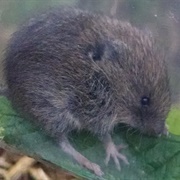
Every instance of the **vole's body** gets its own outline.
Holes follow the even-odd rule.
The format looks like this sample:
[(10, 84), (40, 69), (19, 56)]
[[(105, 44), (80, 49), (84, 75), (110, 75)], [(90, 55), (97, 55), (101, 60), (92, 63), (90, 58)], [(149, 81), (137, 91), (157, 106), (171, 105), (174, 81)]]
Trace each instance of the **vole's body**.
[[(47, 132), (58, 140), (62, 148), (77, 159), (82, 156), (72, 148), (65, 137), (73, 130), (78, 130), (85, 129), (96, 135), (105, 142), (106, 146), (110, 141), (110, 134), (115, 125), (122, 122), (132, 127), (137, 128), (143, 132), (150, 134), (161, 134), (164, 130), (164, 122), (170, 106), (170, 97), (168, 79), (163, 55), (158, 49), (150, 36), (133, 27), (129, 24), (108, 18), (73, 9), (57, 9), (41, 15), (32, 19), (18, 30), (11, 40), (7, 50), (5, 63), (7, 82), (9, 89), (10, 97), (15, 107), (35, 121)], [(80, 162), (88, 168), (92, 170), (97, 174), (101, 174), (99, 171), (94, 169), (98, 166), (89, 167), (87, 162)], [(117, 157), (121, 158), (127, 163), (126, 159), (120, 154), (115, 157), (110, 152), (118, 166)]]

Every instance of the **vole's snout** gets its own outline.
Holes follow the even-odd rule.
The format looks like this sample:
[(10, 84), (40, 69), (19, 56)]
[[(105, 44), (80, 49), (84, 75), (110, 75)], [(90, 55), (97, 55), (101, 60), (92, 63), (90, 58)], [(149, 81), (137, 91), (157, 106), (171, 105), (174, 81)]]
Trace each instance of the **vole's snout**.
[(149, 129), (149, 133), (147, 134), (160, 137), (163, 136), (168, 136), (168, 129), (166, 125), (164, 125), (166, 124), (162, 125), (158, 127), (158, 126), (154, 128), (153, 127), (150, 131)]
[(157, 123), (153, 122), (144, 124), (145, 125), (142, 125), (141, 129), (142, 133), (146, 134), (150, 136), (154, 136), (159, 137), (164, 136), (168, 136), (168, 129), (164, 122), (161, 121), (161, 122), (158, 121)]
[(164, 136), (168, 136), (169, 134), (168, 127), (166, 123), (163, 130), (158, 136), (161, 137), (163, 135)]

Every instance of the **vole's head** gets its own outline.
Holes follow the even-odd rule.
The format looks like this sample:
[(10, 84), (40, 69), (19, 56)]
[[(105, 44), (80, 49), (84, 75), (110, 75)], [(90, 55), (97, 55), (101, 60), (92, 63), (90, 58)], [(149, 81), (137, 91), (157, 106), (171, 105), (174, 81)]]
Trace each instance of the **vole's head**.
[(143, 133), (151, 135), (158, 135), (166, 133), (165, 124), (165, 120), (170, 109), (170, 97), (169, 84), (167, 72), (164, 55), (156, 47), (154, 41), (148, 37), (139, 35), (139, 37), (133, 39), (129, 38), (124, 41), (120, 40), (108, 41), (101, 43), (97, 43), (94, 49), (90, 52), (90, 56), (96, 64), (100, 67), (101, 71), (107, 79), (110, 84), (111, 89), (114, 97), (115, 108), (117, 113), (117, 121), (125, 123), (132, 127), (139, 129)]

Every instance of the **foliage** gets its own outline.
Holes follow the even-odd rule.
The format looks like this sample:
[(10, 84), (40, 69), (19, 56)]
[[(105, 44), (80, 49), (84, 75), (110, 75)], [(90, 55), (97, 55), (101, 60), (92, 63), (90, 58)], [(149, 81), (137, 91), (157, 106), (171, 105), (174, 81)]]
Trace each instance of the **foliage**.
[[(127, 131), (121, 128), (122, 127), (117, 128), (113, 138), (116, 143), (121, 143), (128, 144), (128, 149), (123, 150), (130, 162), (130, 166), (127, 166), (122, 163), (122, 171), (120, 172), (116, 170), (114, 164), (112, 163), (106, 168), (104, 164), (105, 153), (101, 143), (96, 140), (97, 139), (86, 132), (82, 132), (81, 134), (73, 133), (70, 138), (73, 144), (79, 151), (91, 160), (100, 165), (105, 173), (104, 179), (113, 180), (119, 179), (123, 180), (127, 179), (130, 180), (139, 179), (176, 180), (180, 179), (180, 111), (178, 107), (173, 107), (167, 120), (169, 126), (170, 134), (168, 138), (163, 137), (161, 138), (146, 137), (132, 131)], [(45, 135), (44, 133), (28, 121), (25, 120), (13, 110), (8, 100), (4, 97), (0, 96), (0, 137), (1, 141), (18, 150), (36, 158), (50, 162), (55, 165), (59, 166), (82, 177), (89, 179), (95, 179), (96, 177), (91, 173), (78, 165), (58, 148), (53, 140)], [(119, 6), (118, 5), (117, 14), (118, 18), (125, 19), (145, 29), (148, 24), (152, 29), (160, 28), (159, 39), (162, 39), (165, 45), (169, 47), (169, 39), (167, 35), (171, 30), (166, 23), (169, 11), (175, 12), (179, 15), (179, 4), (178, 0), (167, 1), (155, 0), (123, 0)], [(2, 0), (0, 3), (0, 22), (4, 27), (7, 25), (13, 26), (20, 23), (34, 12), (45, 9), (52, 6), (63, 5), (76, 5), (83, 9), (88, 9), (109, 14), (112, 1), (106, 0), (35, 0), (31, 1), (25, 0)], [(176, 98), (179, 93), (179, 76), (177, 72), (179, 71), (179, 60), (177, 57), (176, 64), (170, 63), (172, 67), (171, 74), (171, 80), (174, 98)], [(180, 27), (177, 23), (175, 27)], [(164, 28), (163, 22), (166, 26)], [(169, 22), (173, 22), (171, 19)]]
[(169, 126), (169, 131), (176, 135), (179, 135), (180, 137), (180, 110), (176, 107), (174, 107), (171, 111), (167, 120), (168, 128)]
[[(140, 179), (147, 180), (145, 179), (172, 180), (170, 179), (176, 180), (180, 179), (180, 136), (176, 136), (172, 134), (167, 138), (163, 137), (159, 138), (148, 137), (137, 134), (132, 131), (127, 131), (118, 126), (113, 137), (113, 138), (116, 143), (121, 143), (128, 144), (129, 147), (122, 152), (128, 157), (130, 164), (129, 166), (122, 164), (122, 168), (121, 172), (117, 171), (113, 163), (111, 163), (107, 168), (104, 164), (105, 153), (102, 144), (97, 141), (96, 138), (85, 132), (79, 134), (73, 133), (70, 139), (74, 146), (83, 154), (91, 160), (101, 165), (102, 168), (105, 173), (102, 179), (113, 180), (119, 179), (123, 180), (127, 179), (129, 180)], [(43, 132), (28, 121), (25, 120), (13, 110), (8, 100), (4, 97), (0, 96), (0, 134), (1, 140), (10, 146), (30, 156), (50, 162), (55, 165), (59, 166), (79, 176), (84, 177), (87, 179), (101, 179), (97, 177), (88, 171), (82, 168), (77, 164), (57, 147), (52, 139), (46, 136)], [(168, 122), (173, 128), (170, 127), (171, 132), (180, 135), (180, 126), (174, 129), (173, 124), (180, 123), (178, 118), (180, 114), (177, 109), (173, 109), (169, 117)]]

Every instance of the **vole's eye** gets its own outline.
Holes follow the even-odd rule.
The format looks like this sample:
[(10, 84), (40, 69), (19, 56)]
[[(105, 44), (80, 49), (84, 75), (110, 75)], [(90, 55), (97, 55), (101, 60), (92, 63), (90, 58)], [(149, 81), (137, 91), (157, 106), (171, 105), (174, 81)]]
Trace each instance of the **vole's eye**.
[(150, 103), (150, 98), (145, 96), (141, 98), (141, 105), (146, 106), (148, 106)]

